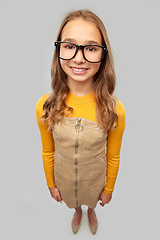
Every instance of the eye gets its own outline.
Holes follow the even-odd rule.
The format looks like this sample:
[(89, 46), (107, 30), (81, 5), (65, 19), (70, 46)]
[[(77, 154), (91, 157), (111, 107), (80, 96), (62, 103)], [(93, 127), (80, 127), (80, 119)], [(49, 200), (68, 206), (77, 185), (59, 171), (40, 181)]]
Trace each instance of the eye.
[(98, 50), (98, 47), (94, 46), (89, 46), (85, 49), (90, 52), (94, 52)]
[(72, 45), (68, 45), (67, 47), (66, 45), (66, 48), (71, 49), (74, 47)]
[(71, 50), (75, 49), (75, 46), (71, 44), (67, 44), (63, 47), (69, 50)]
[(95, 49), (94, 47), (88, 47), (87, 50), (92, 52), (96, 50)]

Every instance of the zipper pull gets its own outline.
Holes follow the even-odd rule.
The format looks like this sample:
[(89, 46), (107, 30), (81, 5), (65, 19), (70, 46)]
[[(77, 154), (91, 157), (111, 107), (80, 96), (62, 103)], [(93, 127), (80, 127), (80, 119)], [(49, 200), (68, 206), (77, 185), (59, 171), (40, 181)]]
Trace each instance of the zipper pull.
[(81, 132), (83, 129), (83, 125), (82, 127), (81, 122), (82, 118), (78, 118), (78, 122), (75, 127), (75, 128), (77, 132)]

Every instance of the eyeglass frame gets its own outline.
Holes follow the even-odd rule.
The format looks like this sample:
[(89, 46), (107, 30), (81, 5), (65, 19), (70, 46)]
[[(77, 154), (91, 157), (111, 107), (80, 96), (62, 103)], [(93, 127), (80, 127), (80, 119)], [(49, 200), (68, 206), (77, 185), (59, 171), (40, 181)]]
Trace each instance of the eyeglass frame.
[[(101, 62), (104, 57), (104, 56), (107, 52), (108, 50), (106, 46), (104, 46), (93, 44), (83, 45), (79, 45), (69, 42), (61, 41), (57, 41), (55, 42), (54, 43), (55, 48), (56, 46), (56, 51), (59, 58), (63, 60), (69, 60), (73, 59), (76, 55), (79, 49), (80, 51), (81, 49), (84, 59), (88, 62), (93, 63), (97, 63)], [(87, 60), (84, 53), (84, 48), (88, 46), (92, 46), (101, 47), (103, 49), (102, 56), (100, 60), (101, 61), (94, 62)], [(65, 59), (59, 56), (58, 45), (61, 43), (66, 43), (74, 45), (76, 48), (76, 49), (75, 53), (73, 57), (69, 59)]]

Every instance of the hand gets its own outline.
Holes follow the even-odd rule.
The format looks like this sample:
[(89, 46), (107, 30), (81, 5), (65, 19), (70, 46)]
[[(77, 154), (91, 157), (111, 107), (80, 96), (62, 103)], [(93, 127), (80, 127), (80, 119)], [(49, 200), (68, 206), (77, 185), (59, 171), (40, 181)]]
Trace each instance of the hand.
[(60, 192), (56, 186), (52, 188), (49, 188), (49, 190), (51, 194), (52, 198), (53, 198), (58, 202), (62, 203), (62, 201), (61, 197)]
[(101, 201), (100, 205), (103, 207), (104, 205), (109, 203), (111, 201), (112, 197), (112, 193), (110, 194), (106, 194), (102, 191), (99, 197), (100, 202)]

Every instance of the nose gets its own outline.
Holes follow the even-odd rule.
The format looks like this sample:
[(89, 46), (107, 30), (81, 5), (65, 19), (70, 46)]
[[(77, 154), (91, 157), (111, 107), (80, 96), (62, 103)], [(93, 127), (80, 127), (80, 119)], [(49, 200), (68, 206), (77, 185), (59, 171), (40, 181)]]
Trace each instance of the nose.
[(74, 62), (78, 63), (85, 62), (85, 61), (82, 50), (80, 49), (79, 49), (76, 54), (74, 58), (73, 59)]

